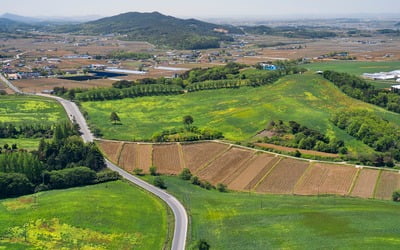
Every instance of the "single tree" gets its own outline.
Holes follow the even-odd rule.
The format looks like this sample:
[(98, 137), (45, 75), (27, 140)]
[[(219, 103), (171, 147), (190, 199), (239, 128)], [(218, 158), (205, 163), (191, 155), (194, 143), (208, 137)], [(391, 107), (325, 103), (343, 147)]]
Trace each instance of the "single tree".
[(143, 169), (137, 168), (136, 167), (133, 171), (134, 174), (140, 176), (144, 175), (143, 174)]
[(201, 240), (196, 241), (193, 248), (191, 249), (196, 250), (208, 250), (210, 249), (210, 245), (208, 244), (206, 240), (203, 239), (199, 239)]
[(218, 185), (217, 183), (216, 189), (220, 192), (227, 192), (227, 186), (225, 184), (219, 183)]
[(192, 116), (188, 115), (183, 117), (183, 122), (186, 127), (187, 128), (191, 128), (189, 127), (193, 124), (194, 120)]
[(392, 196), (392, 200), (396, 202), (400, 202), (400, 190), (396, 190), (398, 191), (393, 192)]
[(111, 121), (115, 124), (117, 123), (115, 122), (120, 122), (120, 119), (117, 113), (116, 112), (112, 112), (110, 115), (110, 121)]

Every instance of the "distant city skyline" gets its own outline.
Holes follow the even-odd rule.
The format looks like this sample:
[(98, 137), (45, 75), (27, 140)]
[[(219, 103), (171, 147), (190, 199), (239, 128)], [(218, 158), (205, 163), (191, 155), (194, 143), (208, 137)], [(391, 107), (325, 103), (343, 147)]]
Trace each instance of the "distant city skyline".
[(1, 14), (8, 13), (34, 17), (41, 16), (53, 17), (84, 16), (90, 15), (109, 16), (131, 11), (146, 12), (158, 11), (164, 14), (182, 17), (223, 18), (256, 18), (305, 17), (346, 17), (359, 16), (363, 14), (393, 14), (400, 13), (400, 0), (333, 0), (277, 0), (273, 1), (267, 0), (205, 0), (199, 1), (177, 0), (149, 0), (145, 1), (129, 0), (102, 1), (100, 0), (34, 0), (1, 0)]

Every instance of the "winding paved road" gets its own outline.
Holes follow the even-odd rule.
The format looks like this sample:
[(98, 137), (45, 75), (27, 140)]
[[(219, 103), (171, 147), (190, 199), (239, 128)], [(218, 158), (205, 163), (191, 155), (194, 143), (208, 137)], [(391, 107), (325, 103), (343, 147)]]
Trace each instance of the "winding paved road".
[[(166, 192), (134, 176), (118, 167), (106, 159), (106, 163), (108, 168), (119, 173), (123, 178), (148, 191), (157, 196), (164, 201), (165, 201), (174, 213), (175, 221), (174, 233), (171, 250), (183, 250), (185, 249), (188, 224), (188, 219), (186, 211), (182, 204), (177, 199)], [(93, 142), (94, 138), (88, 126), (84, 117), (75, 103), (56, 96), (41, 94), (36, 94), (38, 95), (54, 99), (61, 103), (68, 115), (71, 121), (74, 120), (80, 125), (83, 140), (86, 142)], [(0, 80), (1, 80), (17, 93), (24, 94), (31, 94), (29, 93), (24, 93), (6, 79), (0, 73)]]
[[(168, 206), (170, 207), (174, 214), (175, 220), (174, 235), (171, 250), (185, 250), (187, 232), (188, 226), (188, 219), (186, 211), (182, 204), (174, 197), (162, 190), (138, 178), (123, 170), (106, 159), (106, 163), (108, 168), (119, 173), (122, 177), (131, 182), (152, 193), (160, 198), (167, 203)], [(92, 134), (89, 129), (85, 119), (79, 109), (75, 103), (64, 99), (59, 97), (49, 95), (41, 94), (36, 94), (38, 95), (54, 99), (61, 103), (68, 114), (69, 118), (76, 121), (80, 126), (82, 134), (82, 137), (85, 142), (93, 142), (94, 138)]]

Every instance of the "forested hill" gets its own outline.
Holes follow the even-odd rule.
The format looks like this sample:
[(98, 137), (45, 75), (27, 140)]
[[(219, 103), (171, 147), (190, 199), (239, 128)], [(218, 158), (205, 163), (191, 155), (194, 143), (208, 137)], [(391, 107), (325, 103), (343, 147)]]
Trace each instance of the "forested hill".
[(98, 20), (76, 25), (72, 25), (58, 26), (55, 31), (76, 33), (92, 35), (111, 34), (117, 35), (126, 40), (145, 41), (152, 43), (159, 46), (164, 46), (179, 49), (198, 49), (218, 47), (220, 42), (226, 40), (232, 40), (223, 31), (230, 33), (242, 33), (242, 31), (236, 27), (212, 24), (193, 19), (181, 19), (170, 16), (167, 16), (157, 12), (147, 13), (130, 12), (115, 16), (104, 18)]
[(34, 28), (34, 27), (28, 24), (23, 23), (11, 20), (4, 18), (0, 18), (0, 32), (15, 32), (19, 30), (25, 30), (23, 31), (29, 30)]

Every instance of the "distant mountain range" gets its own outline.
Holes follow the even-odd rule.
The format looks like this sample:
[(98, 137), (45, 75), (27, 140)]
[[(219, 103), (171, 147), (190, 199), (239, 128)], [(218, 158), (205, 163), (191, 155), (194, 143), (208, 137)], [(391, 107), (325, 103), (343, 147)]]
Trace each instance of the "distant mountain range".
[(75, 23), (79, 23), (91, 21), (101, 18), (101, 16), (91, 15), (93, 16), (89, 16), (67, 17), (30, 17), (18, 15), (10, 13), (6, 13), (2, 15), (1, 14), (0, 18), (5, 18), (13, 21), (26, 23), (29, 24), (60, 24)]

